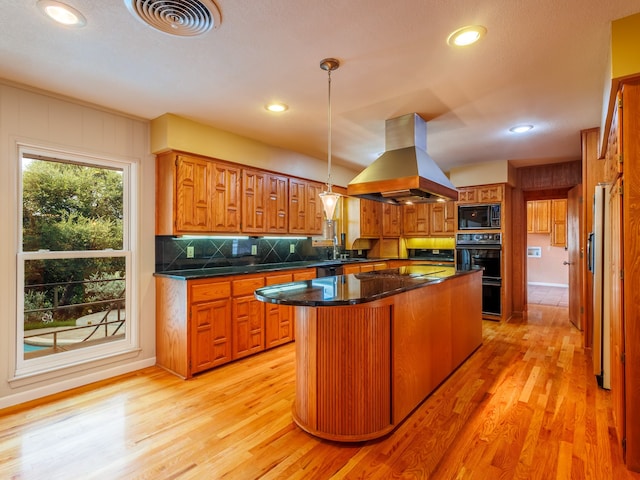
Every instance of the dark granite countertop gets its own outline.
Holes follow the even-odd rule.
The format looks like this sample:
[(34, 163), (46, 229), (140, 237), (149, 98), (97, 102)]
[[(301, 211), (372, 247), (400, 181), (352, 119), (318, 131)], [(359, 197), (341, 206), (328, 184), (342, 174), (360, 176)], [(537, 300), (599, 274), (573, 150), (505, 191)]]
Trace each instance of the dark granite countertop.
[(165, 271), (166, 272), (155, 272), (153, 276), (172, 278), (186, 280), (215, 277), (220, 276), (238, 275), (262, 272), (322, 267), (358, 263), (386, 261), (389, 259), (375, 259), (350, 258), (342, 260), (317, 260), (293, 262), (245, 265), (192, 269)]
[(369, 302), (417, 288), (444, 281), (448, 278), (474, 273), (470, 272), (457, 271), (454, 267), (429, 265), (414, 265), (363, 273), (332, 276), (306, 281), (288, 283), (260, 288), (255, 291), (255, 297), (259, 300), (270, 303), (300, 306), (330, 306), (351, 305)]

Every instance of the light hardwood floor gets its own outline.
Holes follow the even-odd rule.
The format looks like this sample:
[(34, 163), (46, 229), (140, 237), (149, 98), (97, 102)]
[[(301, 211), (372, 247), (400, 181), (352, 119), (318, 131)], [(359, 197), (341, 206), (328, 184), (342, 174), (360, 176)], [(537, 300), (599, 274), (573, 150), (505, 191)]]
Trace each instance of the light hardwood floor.
[(640, 478), (624, 469), (613, 431), (610, 394), (598, 388), (590, 370), (590, 360), (581, 347), (581, 334), (567, 322), (567, 308), (531, 304), (527, 317), (510, 323), (484, 322), (484, 345), (391, 435), (377, 442), (342, 445), (316, 439), (293, 425), (290, 412), (294, 391), (294, 347), (290, 344), (184, 381), (155, 367), (0, 412), (0, 478), (47, 479), (118, 479), (125, 478), (178, 479), (387, 479), (391, 478), (438, 479), (520, 479), (589, 478), (598, 480)]

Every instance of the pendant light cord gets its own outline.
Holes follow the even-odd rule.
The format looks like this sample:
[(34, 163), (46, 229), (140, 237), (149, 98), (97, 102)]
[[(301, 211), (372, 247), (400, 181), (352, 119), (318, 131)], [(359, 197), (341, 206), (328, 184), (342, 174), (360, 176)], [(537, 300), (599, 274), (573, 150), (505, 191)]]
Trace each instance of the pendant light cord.
[(328, 191), (331, 192), (332, 190), (331, 172), (332, 144), (332, 126), (331, 103), (331, 68), (328, 71), (328, 162), (327, 185)]

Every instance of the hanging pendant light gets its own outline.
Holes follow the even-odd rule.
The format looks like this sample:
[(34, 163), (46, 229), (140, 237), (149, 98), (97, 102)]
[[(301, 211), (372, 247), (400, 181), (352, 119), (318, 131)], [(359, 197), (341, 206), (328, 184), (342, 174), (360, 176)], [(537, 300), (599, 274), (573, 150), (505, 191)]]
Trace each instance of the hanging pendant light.
[(337, 69), (340, 65), (339, 61), (334, 58), (326, 58), (320, 62), (320, 68), (328, 72), (328, 162), (327, 189), (319, 194), (323, 205), (323, 209), (327, 220), (333, 220), (333, 216), (335, 211), (338, 200), (340, 195), (332, 191), (331, 166), (331, 72)]

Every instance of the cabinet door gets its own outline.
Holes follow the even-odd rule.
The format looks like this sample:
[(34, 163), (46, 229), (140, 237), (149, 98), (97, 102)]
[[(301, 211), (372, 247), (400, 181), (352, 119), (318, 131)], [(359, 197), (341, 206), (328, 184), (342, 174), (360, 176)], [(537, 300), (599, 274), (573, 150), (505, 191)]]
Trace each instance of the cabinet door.
[(382, 204), (383, 221), (382, 226), (382, 233), (383, 237), (400, 237), (401, 233), (401, 218), (402, 206), (398, 205), (386, 204)]
[(534, 206), (533, 201), (527, 201), (526, 205), (527, 207), (527, 233), (534, 233), (534, 218), (533, 220), (534, 212)]
[(458, 203), (477, 203), (478, 199), (477, 198), (477, 193), (476, 189), (472, 188), (465, 189), (459, 189), (459, 196)]
[(264, 233), (267, 231), (266, 226), (266, 204), (265, 206), (267, 182), (266, 173), (258, 171), (243, 169), (242, 174), (242, 221), (241, 228), (242, 232), (253, 233)]
[(287, 177), (271, 174), (266, 174), (266, 232), (274, 234), (283, 234), (288, 233), (289, 223), (288, 217), (289, 207), (289, 185)]
[(539, 200), (533, 202), (533, 233), (551, 233), (550, 210), (550, 200)]
[(190, 313), (191, 331), (191, 348), (190, 367), (191, 373), (197, 373), (228, 362), (232, 359), (231, 330), (231, 311), (229, 299), (221, 299), (192, 305)]
[(307, 203), (307, 186), (306, 182), (298, 179), (291, 178), (289, 181), (289, 233), (304, 234), (306, 233), (306, 211), (305, 211)]
[(555, 199), (551, 201), (551, 245), (554, 246), (565, 247), (567, 243), (566, 236), (567, 238), (567, 231), (566, 227), (567, 221), (567, 199)]
[(206, 232), (211, 231), (212, 214), (211, 195), (211, 173), (213, 164), (205, 160), (179, 155), (176, 160), (177, 177), (176, 182), (176, 198), (175, 213), (176, 223), (175, 227), (178, 232)]
[(431, 221), (429, 230), (430, 236), (452, 236), (455, 234), (456, 226), (455, 221), (456, 209), (455, 202), (449, 201), (451, 202), (438, 202), (430, 205), (430, 219)]
[[(265, 303), (265, 348), (269, 348), (289, 342), (293, 340), (293, 306)], [(273, 285), (292, 281), (292, 274), (279, 274), (277, 275), (271, 275), (266, 277), (266, 285)]]
[(248, 355), (264, 350), (264, 304), (256, 299), (253, 295), (233, 298), (232, 324), (233, 326), (233, 346), (232, 355), (234, 359), (241, 358)]
[(404, 205), (403, 208), (403, 232), (405, 236), (424, 236), (429, 235), (430, 215), (429, 204), (425, 203), (418, 203), (420, 204)]
[(319, 195), (323, 190), (323, 184), (312, 182), (307, 182), (306, 214), (306, 234), (319, 235), (323, 233), (323, 226), (324, 214), (322, 204)]
[(381, 228), (381, 224), (382, 204), (373, 200), (361, 199), (360, 202), (360, 222), (361, 236), (364, 238), (380, 237), (382, 231)]
[(477, 196), (478, 202), (482, 203), (487, 202), (502, 202), (504, 197), (503, 192), (503, 185), (492, 185), (494, 186), (480, 187), (477, 190)]
[(224, 164), (215, 163), (213, 181), (213, 231), (218, 232), (227, 232), (236, 233), (240, 232), (240, 216), (241, 214), (239, 206), (240, 201), (241, 173), (239, 168)]

